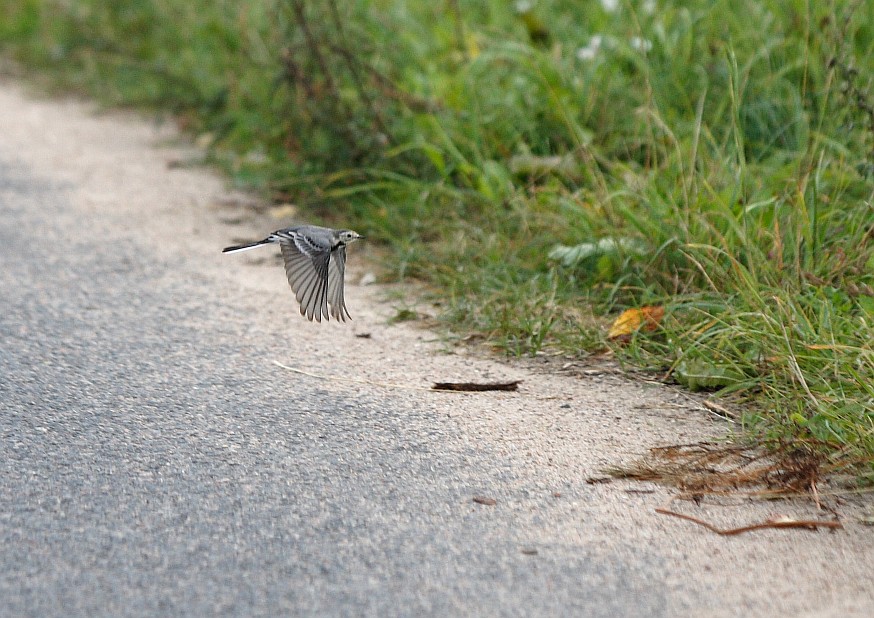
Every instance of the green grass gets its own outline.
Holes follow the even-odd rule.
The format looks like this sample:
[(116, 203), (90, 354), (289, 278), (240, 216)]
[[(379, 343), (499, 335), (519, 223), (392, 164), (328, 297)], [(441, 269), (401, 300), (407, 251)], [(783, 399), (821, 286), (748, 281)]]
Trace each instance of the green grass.
[(212, 155), (240, 183), (307, 207), (313, 221), (341, 221), (386, 244), (390, 277), (425, 280), (441, 299), (447, 330), (480, 334), (511, 354), (529, 354), (547, 348), (582, 354), (606, 345), (602, 324), (622, 308), (663, 304), (668, 310), (661, 327), (615, 347), (622, 361), (651, 368), (687, 386), (743, 397), (750, 405), (742, 423), (747, 436), (813, 445), (835, 464), (871, 478), (874, 453), (874, 204), (874, 3), (778, 0), (622, 2), (614, 13), (595, 3), (549, 0), (515, 5), (504, 0), (425, 2), (379, 0), (350, 2), (275, 0), (231, 2), (0, 0), (0, 38), (4, 52), (63, 88), (85, 92), (107, 104), (173, 110), (192, 133), (206, 136)]

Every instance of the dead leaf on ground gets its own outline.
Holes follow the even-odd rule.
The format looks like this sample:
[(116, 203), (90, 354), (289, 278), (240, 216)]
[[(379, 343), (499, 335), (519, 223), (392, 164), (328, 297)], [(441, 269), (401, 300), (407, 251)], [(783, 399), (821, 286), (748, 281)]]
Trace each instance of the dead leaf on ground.
[(596, 484), (609, 483), (613, 481), (615, 477), (613, 476), (603, 476), (599, 477), (589, 477), (584, 480), (588, 484)]
[(608, 339), (616, 339), (629, 336), (641, 329), (648, 331), (653, 331), (657, 329), (665, 314), (665, 310), (663, 306), (644, 306), (644, 307), (628, 309), (618, 316), (608, 332)]
[(520, 380), (506, 382), (484, 383), (462, 382), (442, 382), (434, 383), (432, 390), (465, 391), (471, 392), (490, 391), (517, 391)]

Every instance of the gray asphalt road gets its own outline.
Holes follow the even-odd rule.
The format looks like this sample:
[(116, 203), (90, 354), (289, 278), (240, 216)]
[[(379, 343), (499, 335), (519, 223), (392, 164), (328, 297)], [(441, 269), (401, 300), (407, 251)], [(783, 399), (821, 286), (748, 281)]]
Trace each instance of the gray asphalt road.
[[(611, 558), (583, 541), (527, 546), (526, 527), (550, 527), (549, 501), (533, 509), (530, 498), (546, 490), (518, 474), (509, 454), (471, 441), (451, 419), (437, 416), (415, 398), (294, 378), (264, 361), (294, 341), (278, 341), (284, 330), (252, 332), (245, 316), (260, 306), (258, 299), (239, 294), (231, 301), (216, 299), (216, 281), (186, 261), (163, 258), (119, 217), (83, 209), (68, 198), (77, 181), (40, 177), (0, 140), (0, 437), (0, 613), (7, 616), (238, 615), (521, 615), (660, 616), (667, 611), (659, 558), (621, 541)], [(495, 508), (472, 503), (470, 498), (497, 485), (510, 488), (500, 499), (515, 508)], [(342, 354), (329, 353), (326, 368), (334, 368)]]

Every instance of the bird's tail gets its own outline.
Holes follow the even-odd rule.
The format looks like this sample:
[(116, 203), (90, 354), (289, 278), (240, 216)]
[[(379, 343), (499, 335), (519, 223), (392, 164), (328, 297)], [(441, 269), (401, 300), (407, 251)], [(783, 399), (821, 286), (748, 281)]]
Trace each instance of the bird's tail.
[(267, 244), (269, 244), (273, 241), (269, 238), (263, 240), (246, 244), (226, 247), (222, 251), (222, 253), (230, 253), (239, 252), (255, 248)]

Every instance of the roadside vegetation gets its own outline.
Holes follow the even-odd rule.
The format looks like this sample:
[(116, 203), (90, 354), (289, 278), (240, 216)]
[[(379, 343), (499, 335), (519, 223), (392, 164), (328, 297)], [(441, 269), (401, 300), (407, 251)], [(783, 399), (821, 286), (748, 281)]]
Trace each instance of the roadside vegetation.
[[(514, 355), (554, 350), (581, 355), (611, 346), (622, 361), (695, 389), (714, 390), (748, 402), (741, 426), (747, 436), (817, 452), (826, 468), (850, 471), (862, 482), (874, 476), (874, 2), (787, 0), (440, 1), (362, 0), (132, 1), (0, 0), (2, 53), (61, 89), (83, 92), (108, 104), (172, 111), (239, 184), (301, 207), (311, 220), (346, 224), (386, 244), (388, 277), (423, 280), (439, 298), (447, 333), (478, 336)], [(623, 310), (649, 307), (641, 328), (608, 340), (605, 327)]]

